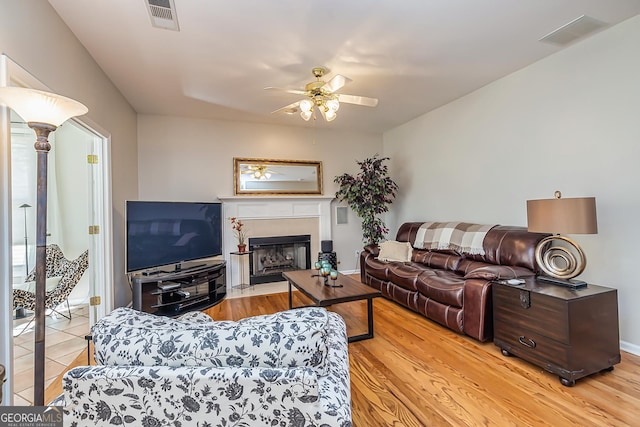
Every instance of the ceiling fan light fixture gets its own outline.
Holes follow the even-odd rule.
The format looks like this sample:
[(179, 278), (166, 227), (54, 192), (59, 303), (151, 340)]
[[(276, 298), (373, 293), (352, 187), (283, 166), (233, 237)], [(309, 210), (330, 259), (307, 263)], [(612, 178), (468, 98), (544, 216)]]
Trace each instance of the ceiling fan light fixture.
[(341, 103), (346, 103), (371, 107), (375, 107), (378, 103), (378, 99), (361, 96), (335, 93), (352, 80), (344, 76), (337, 74), (332, 78), (327, 81), (321, 79), (329, 70), (321, 67), (315, 67), (312, 72), (317, 81), (308, 82), (304, 87), (304, 90), (294, 89), (284, 89), (273, 87), (266, 87), (265, 90), (277, 90), (298, 95), (305, 95), (304, 99), (298, 101), (274, 111), (271, 113), (291, 113), (300, 111), (300, 115), (305, 121), (309, 121), (312, 117), (316, 119), (316, 114), (320, 113), (326, 121), (331, 121), (335, 119)]
[(310, 100), (306, 99), (305, 99), (300, 102), (300, 109), (304, 112), (309, 112), (312, 110), (313, 104)]
[(337, 112), (340, 106), (339, 101), (335, 99), (331, 99), (326, 102), (326, 105), (330, 111)]

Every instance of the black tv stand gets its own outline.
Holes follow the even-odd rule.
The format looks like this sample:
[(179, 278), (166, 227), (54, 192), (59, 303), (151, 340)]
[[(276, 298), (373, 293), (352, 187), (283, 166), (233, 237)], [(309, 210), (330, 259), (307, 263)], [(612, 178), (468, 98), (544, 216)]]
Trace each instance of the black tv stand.
[(207, 264), (200, 264), (191, 266), (184, 268), (182, 268), (182, 264), (178, 263), (180, 264), (176, 264), (173, 272), (175, 273), (180, 272), (186, 272), (195, 270), (200, 269), (207, 266)]
[(141, 273), (144, 276), (154, 276), (160, 274), (166, 274), (170, 273), (170, 272), (162, 270), (156, 270), (152, 271), (145, 271)]
[(169, 272), (158, 271), (148, 274), (136, 274), (132, 276), (133, 300), (132, 307), (137, 310), (155, 314), (170, 316), (176, 316), (189, 311), (204, 310), (222, 301), (226, 296), (226, 261), (219, 261), (190, 267), (186, 269)]

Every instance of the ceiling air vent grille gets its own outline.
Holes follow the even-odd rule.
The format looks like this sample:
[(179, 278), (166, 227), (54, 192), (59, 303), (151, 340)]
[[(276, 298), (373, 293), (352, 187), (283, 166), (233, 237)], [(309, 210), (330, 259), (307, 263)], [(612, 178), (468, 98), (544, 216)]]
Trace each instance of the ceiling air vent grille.
[(179, 27), (176, 14), (174, 0), (145, 0), (150, 17), (153, 26), (159, 28), (179, 31)]
[(544, 36), (539, 41), (560, 45), (566, 45), (597, 31), (605, 28), (608, 24), (585, 15), (583, 15)]

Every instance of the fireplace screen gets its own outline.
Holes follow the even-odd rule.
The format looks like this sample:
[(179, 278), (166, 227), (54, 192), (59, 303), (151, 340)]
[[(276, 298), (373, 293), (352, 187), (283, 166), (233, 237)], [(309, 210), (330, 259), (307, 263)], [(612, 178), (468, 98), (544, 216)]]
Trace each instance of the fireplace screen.
[(250, 258), (250, 284), (256, 284), (283, 281), (282, 272), (303, 269), (311, 269), (310, 246), (310, 235), (297, 235), (295, 236), (279, 236), (256, 238), (249, 238), (249, 250), (253, 252)]

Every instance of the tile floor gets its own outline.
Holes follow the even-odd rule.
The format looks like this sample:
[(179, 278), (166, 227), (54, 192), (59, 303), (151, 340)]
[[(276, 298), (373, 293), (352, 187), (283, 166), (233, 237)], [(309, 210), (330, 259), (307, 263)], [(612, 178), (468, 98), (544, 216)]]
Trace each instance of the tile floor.
[[(78, 355), (86, 346), (85, 336), (89, 330), (89, 316), (88, 305), (71, 306), (72, 319), (70, 320), (58, 315), (46, 317), (45, 354), (45, 388), (49, 385)], [(32, 316), (14, 321), (14, 406), (25, 406), (32, 405), (33, 397), (33, 383), (34, 379), (33, 364), (34, 332), (35, 324), (31, 323), (26, 331), (20, 333), (30, 321)], [(66, 314), (66, 305), (61, 311)]]
[(227, 289), (227, 294), (226, 298), (237, 298), (283, 292), (288, 292), (288, 282), (284, 281), (280, 282), (276, 282), (253, 285), (244, 288), (234, 287)]

